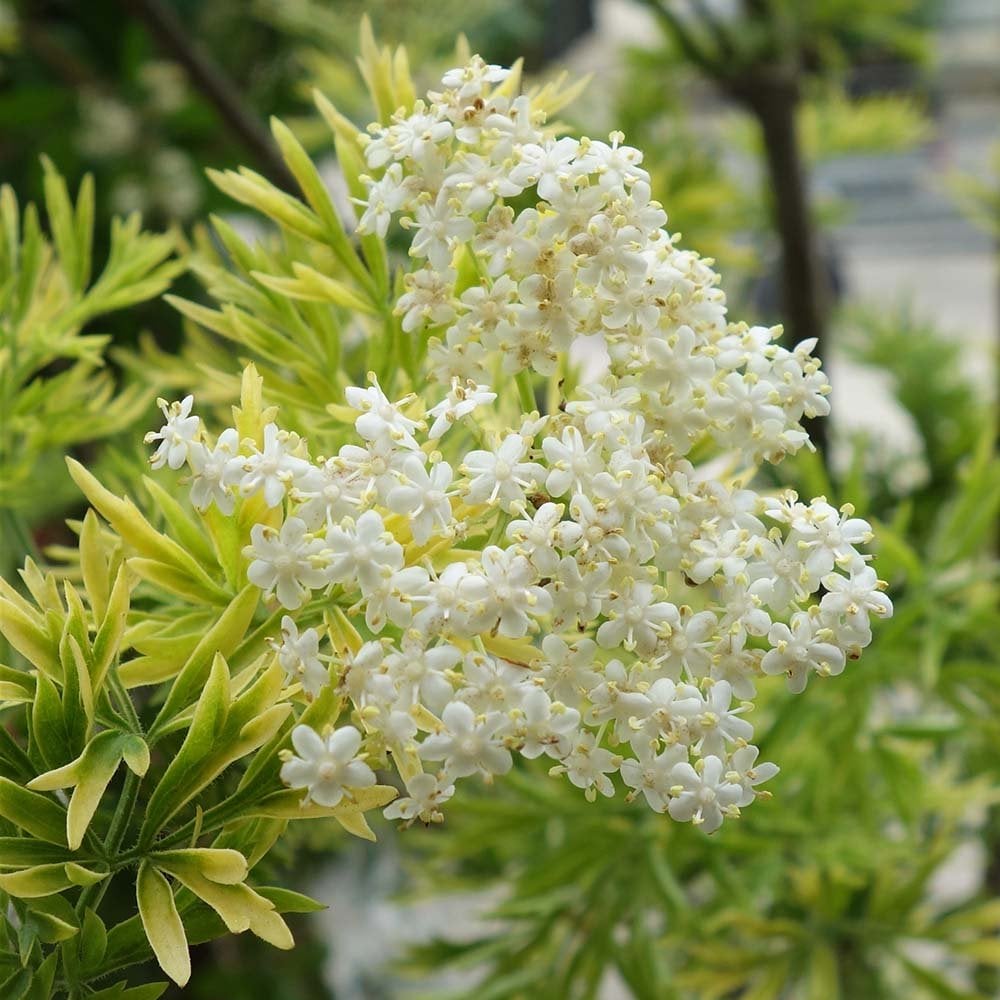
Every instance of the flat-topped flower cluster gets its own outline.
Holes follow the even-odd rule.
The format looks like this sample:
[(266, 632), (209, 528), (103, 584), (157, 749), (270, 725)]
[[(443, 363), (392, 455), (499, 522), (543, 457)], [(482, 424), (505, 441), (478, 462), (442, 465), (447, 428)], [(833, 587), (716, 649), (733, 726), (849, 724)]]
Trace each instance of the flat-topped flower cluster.
[[(405, 335), (429, 344), (420, 379), (397, 399), (374, 378), (345, 392), (355, 419), (336, 455), (311, 455), (306, 441), (270, 422), (259, 441), (240, 439), (235, 427), (209, 437), (187, 398), (165, 408), (152, 466), (189, 467), (193, 505), (232, 515), (253, 497), (262, 513), (245, 550), (248, 578), (289, 612), (272, 644), (290, 679), (310, 699), (332, 684), (351, 702), (351, 721), (323, 734), (298, 726), (282, 777), (319, 804), (332, 805), (375, 780), (372, 766), (396, 765), (407, 790), (385, 813), (408, 822), (437, 820), (458, 779), (504, 774), (516, 755), (551, 758), (553, 775), (564, 775), (590, 797), (615, 794), (616, 781), (657, 810), (712, 831), (753, 801), (777, 766), (759, 762), (747, 713), (760, 677), (783, 674), (793, 692), (842, 670), (871, 640), (870, 617), (892, 613), (882, 585), (859, 548), (873, 537), (868, 523), (820, 499), (759, 495), (727, 467), (779, 459), (808, 443), (800, 419), (828, 413), (828, 384), (807, 343), (790, 352), (774, 342), (781, 331), (728, 324), (724, 296), (709, 263), (675, 246), (637, 152), (614, 133), (608, 143), (555, 135), (529, 97), (507, 92), (507, 71), (476, 59), (444, 76), (443, 90), (372, 131), (365, 151), (372, 177), (359, 230), (385, 236), (395, 217), (410, 234), (411, 271), (396, 305)], [(573, 343), (596, 334), (608, 354), (605, 372), (589, 384), (563, 383)], [(336, 606), (358, 627), (349, 650), (332, 642), (323, 613)], [(534, 408), (541, 375), (558, 403), (546, 414)]]

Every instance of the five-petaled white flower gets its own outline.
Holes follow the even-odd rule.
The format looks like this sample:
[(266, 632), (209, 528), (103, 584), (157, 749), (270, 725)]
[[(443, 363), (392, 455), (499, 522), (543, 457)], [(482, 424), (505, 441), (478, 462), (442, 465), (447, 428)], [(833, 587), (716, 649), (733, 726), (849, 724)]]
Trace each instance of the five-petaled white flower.
[(199, 417), (191, 414), (194, 399), (193, 395), (187, 395), (183, 400), (170, 403), (163, 399), (158, 399), (157, 403), (166, 421), (159, 431), (146, 433), (144, 440), (146, 444), (160, 442), (150, 460), (152, 469), (160, 469), (166, 466), (174, 470), (179, 469), (187, 460), (190, 447), (196, 440), (199, 433), (201, 422)]
[(285, 752), (285, 761), (280, 770), (281, 779), (292, 788), (306, 790), (305, 801), (326, 807), (334, 807), (346, 798), (350, 800), (352, 790), (370, 787), (376, 783), (375, 773), (358, 753), (362, 739), (358, 730), (350, 725), (330, 732), (325, 739), (308, 725), (299, 725), (292, 730), (292, 741), (295, 753)]

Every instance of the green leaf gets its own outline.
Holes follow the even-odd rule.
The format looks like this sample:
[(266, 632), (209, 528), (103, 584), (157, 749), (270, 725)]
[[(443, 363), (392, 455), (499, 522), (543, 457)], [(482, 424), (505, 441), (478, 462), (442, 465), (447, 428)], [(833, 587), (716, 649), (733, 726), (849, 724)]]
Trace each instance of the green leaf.
[(163, 565), (170, 573), (170, 580), (175, 583), (182, 581), (192, 595), (199, 595), (212, 603), (228, 602), (229, 596), (205, 571), (194, 558), (172, 539), (154, 529), (130, 500), (117, 497), (103, 486), (83, 465), (71, 458), (66, 459), (70, 475), (95, 509), (107, 520), (122, 539), (136, 550), (142, 558), (133, 561), (133, 566), (140, 567), (150, 562)]
[(78, 755), (73, 749), (73, 740), (67, 727), (63, 704), (54, 683), (44, 674), (39, 673), (36, 680), (36, 695), (31, 714), (31, 728), (32, 746), (38, 752), (49, 767), (58, 767)]
[(142, 925), (161, 969), (181, 988), (188, 982), (191, 972), (189, 951), (183, 925), (169, 884), (164, 876), (149, 864), (144, 862), (140, 867), (137, 882), (137, 899)]
[(24, 1000), (29, 994), (32, 984), (32, 974), (30, 969), (24, 968), (15, 972), (0, 984), (0, 995), (6, 1000)]
[(131, 771), (139, 777), (143, 777), (147, 773), (150, 763), (150, 753), (149, 748), (145, 741), (137, 735), (132, 734), (126, 736), (122, 743), (122, 757)]
[(142, 843), (149, 844), (162, 826), (198, 789), (191, 787), (191, 775), (213, 749), (224, 724), (230, 706), (229, 672), (224, 658), (217, 653), (213, 662), (207, 683), (197, 704), (192, 722), (181, 748), (169, 765), (147, 804), (146, 813), (140, 837)]
[(266, 899), (273, 903), (276, 910), (281, 913), (309, 913), (321, 911), (327, 909), (327, 905), (300, 893), (279, 887), (259, 887), (255, 890)]
[(80, 926), (79, 920), (73, 908), (65, 898), (59, 895), (51, 895), (30, 900), (25, 909), (25, 921), (31, 921), (39, 939), (45, 943), (52, 944), (69, 939), (79, 932)]
[(808, 981), (808, 1000), (837, 1000), (841, 995), (840, 982), (836, 957), (833, 951), (828, 945), (819, 944), (813, 948), (810, 959)]
[(186, 849), (157, 852), (150, 855), (150, 861), (163, 871), (173, 874), (188, 872), (199, 873), (209, 880), (222, 884), (240, 884), (246, 879), (248, 872), (247, 860), (240, 852), (228, 849), (208, 848), (191, 848)]
[(63, 846), (67, 845), (66, 834), (66, 811), (46, 796), (22, 787), (4, 777), (0, 777), (0, 816), (33, 836), (50, 843)]
[(33, 898), (61, 892), (74, 886), (90, 886), (108, 877), (108, 873), (93, 870), (71, 862), (63, 864), (42, 865), (16, 872), (0, 875), (0, 889), (18, 898)]
[(123, 563), (119, 569), (109, 596), (102, 622), (94, 640), (93, 649), (94, 664), (92, 678), (92, 687), (95, 692), (101, 691), (104, 677), (119, 650), (120, 643), (125, 630), (130, 603), (131, 587), (127, 565)]
[(181, 669), (153, 728), (154, 733), (158, 724), (169, 719), (175, 714), (189, 705), (195, 693), (203, 687), (214, 657), (220, 655), (224, 657), (229, 656), (243, 640), (260, 600), (260, 590), (252, 585), (248, 585), (235, 596), (213, 626), (205, 634)]
[(238, 933), (249, 930), (257, 936), (282, 949), (290, 949), (294, 944), (290, 931), (270, 901), (259, 895), (244, 884), (236, 885), (225, 885), (213, 882), (194, 872), (188, 871), (176, 876), (182, 884), (216, 911), (231, 932)]
[(52, 993), (59, 953), (54, 951), (37, 967), (32, 978), (31, 988), (26, 995), (27, 1000), (50, 1000)]
[(104, 923), (94, 910), (88, 907), (85, 912), (80, 935), (79, 946), (80, 962), (84, 969), (98, 969), (104, 957), (107, 947), (107, 929)]
[(57, 646), (37, 618), (13, 601), (4, 592), (0, 594), (0, 634), (34, 667), (48, 675), (58, 677), (62, 675), (58, 657)]
[(71, 860), (70, 854), (66, 848), (27, 837), (0, 837), (0, 869), (19, 869), (44, 864), (58, 863)]
[(121, 761), (127, 735), (115, 730), (107, 730), (100, 733), (90, 741), (79, 758), (66, 766), (39, 776), (29, 783), (30, 788), (42, 790), (50, 790), (75, 786), (67, 814), (67, 841), (72, 851), (79, 848), (102, 797)]

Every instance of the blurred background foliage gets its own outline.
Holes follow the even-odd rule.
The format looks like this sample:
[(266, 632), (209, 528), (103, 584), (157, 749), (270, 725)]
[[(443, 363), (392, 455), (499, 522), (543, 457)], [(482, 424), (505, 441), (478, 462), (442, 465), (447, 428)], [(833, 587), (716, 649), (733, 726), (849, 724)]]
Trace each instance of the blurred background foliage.
[[(897, 154), (933, 141), (933, 0), (747, 0), (729, 5), (656, 1), (662, 36), (627, 56), (614, 88), (599, 79), (570, 125), (592, 135), (618, 126), (645, 153), (656, 191), (688, 245), (718, 259), (735, 315), (772, 321), (785, 315), (789, 244), (783, 199), (798, 198), (798, 225), (817, 259), (808, 281), (825, 350), (879, 372), (915, 434), (905, 451), (872, 428), (836, 433), (823, 453), (781, 465), (774, 483), (854, 505), (878, 526), (878, 565), (897, 606), (861, 666), (796, 698), (770, 688), (754, 718), (764, 756), (789, 765), (773, 783), (774, 799), (711, 838), (613, 800), (593, 804), (525, 762), (508, 780), (454, 805), (443, 829), (381, 834), (373, 853), (343, 852), (338, 832), (322, 827), (276, 853), (268, 879), (331, 889), (332, 919), (299, 923), (296, 952), (279, 957), (236, 937), (201, 950), (187, 996), (386, 998), (405, 995), (686, 1000), (970, 1000), (1000, 996), (1000, 651), (997, 517), (1000, 507), (996, 409), (969, 378), (961, 345), (907, 305), (854, 303), (825, 233), (859, 209), (848, 199), (809, 188), (808, 171), (840, 156)], [(414, 0), (93, 0), (0, 0), (0, 178), (12, 188), (0, 200), (4, 240), (0, 261), (0, 504), (6, 577), (24, 553), (63, 540), (61, 518), (81, 512), (66, 486), (60, 454), (70, 448), (124, 489), (142, 467), (141, 436), (155, 394), (194, 390), (221, 408), (237, 394), (235, 353), (270, 370), (277, 401), (294, 411), (301, 379), (294, 338), (276, 347), (205, 328), (203, 309), (260, 298), (248, 270), (304, 258), (301, 246), (278, 248), (267, 225), (246, 214), (204, 174), (245, 163), (284, 187), (289, 181), (264, 124), (271, 114), (289, 121), (346, 214), (351, 210), (327, 128), (311, 102), (316, 87), (356, 123), (372, 114), (354, 64), (359, 16), (367, 11), (381, 39), (406, 42), (419, 90), (432, 85), (463, 32), (471, 49), (504, 64), (522, 56), (535, 79), (552, 72), (571, 43), (592, 26), (592, 5), (565, 0), (441, 0), (432, 11)], [(479, 919), (404, 951), (407, 906), (430, 897), (449, 926), (455, 898), (470, 899)], [(783, 182), (758, 96), (774, 83), (774, 66), (782, 71), (784, 136), (791, 130), (800, 191)], [(948, 189), (959, 205), (1000, 241), (997, 179), (953, 172)], [(721, 93), (730, 101), (716, 128), (703, 128), (700, 112)], [(178, 55), (177, 43), (208, 59), (208, 86)], [(378, 897), (399, 899), (397, 922), (378, 923)], [(186, 319), (159, 295), (168, 287), (193, 304)], [(364, 959), (350, 953), (360, 934), (380, 937)], [(181, 39), (165, 43), (160, 17), (172, 17)], [(261, 240), (251, 260), (242, 240)]]

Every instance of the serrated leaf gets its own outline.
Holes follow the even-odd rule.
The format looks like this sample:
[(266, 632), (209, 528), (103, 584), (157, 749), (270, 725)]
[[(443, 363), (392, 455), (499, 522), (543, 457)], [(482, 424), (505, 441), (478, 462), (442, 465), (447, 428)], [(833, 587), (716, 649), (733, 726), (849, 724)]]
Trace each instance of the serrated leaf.
[(72, 906), (64, 897), (55, 894), (49, 896), (33, 899), (26, 905), (25, 918), (33, 923), (39, 939), (48, 945), (72, 938), (80, 930), (80, 922)]
[(53, 951), (36, 969), (32, 979), (31, 987), (26, 995), (26, 1000), (50, 1000), (52, 995), (56, 969), (59, 958), (58, 951)]
[(92, 908), (87, 907), (80, 930), (79, 953), (81, 964), (86, 969), (97, 969), (103, 960), (107, 946), (107, 929), (104, 923)]

